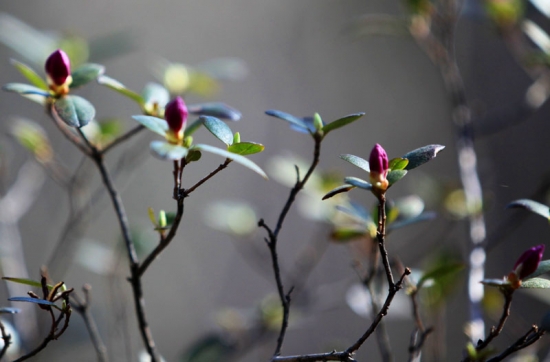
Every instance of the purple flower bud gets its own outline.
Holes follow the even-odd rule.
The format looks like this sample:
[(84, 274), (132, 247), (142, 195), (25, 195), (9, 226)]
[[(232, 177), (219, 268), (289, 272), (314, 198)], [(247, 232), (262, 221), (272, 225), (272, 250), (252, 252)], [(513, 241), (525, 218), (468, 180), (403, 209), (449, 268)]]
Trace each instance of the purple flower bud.
[[(188, 115), (188, 110), (185, 103), (182, 98), (178, 96), (167, 104), (165, 108), (165, 119), (167, 122), (169, 127), (170, 139), (177, 142), (178, 144), (183, 138), (183, 132), (185, 129), (186, 124)], [(171, 138), (175, 138), (173, 140)]]
[(513, 271), (517, 276), (521, 280), (533, 273), (537, 269), (539, 264), (542, 259), (545, 247), (544, 245), (538, 245), (527, 250), (519, 257), (514, 266)]
[(67, 82), (67, 78), (71, 75), (70, 62), (69, 58), (66, 53), (59, 49), (50, 55), (46, 61), (45, 66), (45, 70), (47, 75), (50, 82), (57, 86), (62, 86)]
[(370, 172), (370, 180), (372, 184), (374, 194), (383, 194), (388, 188), (389, 184), (386, 178), (388, 172), (389, 164), (388, 157), (386, 152), (380, 144), (376, 144), (372, 150), (370, 156), (369, 160)]

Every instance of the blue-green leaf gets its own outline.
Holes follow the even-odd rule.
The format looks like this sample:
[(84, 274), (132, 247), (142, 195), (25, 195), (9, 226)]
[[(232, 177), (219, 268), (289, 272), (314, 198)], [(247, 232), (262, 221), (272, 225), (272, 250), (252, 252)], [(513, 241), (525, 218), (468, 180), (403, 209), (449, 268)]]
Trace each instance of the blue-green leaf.
[(389, 183), (389, 186), (393, 185), (396, 182), (403, 178), (407, 173), (407, 171), (405, 170), (395, 170), (388, 172), (387, 177), (386, 177)]
[(10, 301), (29, 302), (39, 304), (53, 306), (55, 306), (55, 303), (52, 302), (47, 300), (29, 297), (12, 297), (7, 299)]
[(520, 199), (514, 201), (507, 205), (507, 208), (522, 208), (532, 212), (541, 216), (547, 219), (550, 219), (550, 208), (545, 205), (535, 201), (527, 199)]
[(150, 147), (154, 155), (159, 158), (163, 160), (179, 160), (185, 157), (188, 153), (188, 149), (182, 146), (177, 145), (168, 143), (163, 141), (156, 140), (151, 142)]
[(345, 183), (357, 187), (368, 190), (372, 190), (372, 185), (368, 182), (359, 178), (355, 177), (345, 177), (344, 180)]
[(105, 72), (105, 67), (101, 65), (93, 63), (87, 63), (81, 65), (77, 68), (71, 73), (72, 79), (72, 83), (70, 84), (70, 88), (76, 88), (86, 84), (96, 79)]
[(209, 116), (201, 116), (200, 118), (203, 122), (206, 128), (217, 138), (228, 146), (230, 146), (233, 142), (233, 134), (230, 128), (222, 121), (217, 118)]
[(405, 226), (411, 225), (419, 222), (431, 220), (435, 218), (437, 213), (433, 212), (426, 212), (417, 216), (406, 219), (400, 220), (390, 223), (387, 227), (387, 232), (392, 231), (401, 228)]
[(31, 82), (35, 86), (43, 90), (48, 90), (48, 87), (44, 79), (39, 75), (29, 66), (23, 63), (13, 59), (12, 58), (11, 62), (25, 78)]
[(22, 83), (8, 83), (3, 86), (2, 89), (6, 91), (25, 95), (26, 94), (33, 94), (40, 95), (46, 97), (50, 96), (49, 92), (37, 87)]
[(143, 105), (144, 103), (142, 96), (135, 92), (126, 88), (123, 84), (116, 80), (112, 78), (105, 75), (102, 75), (97, 78), (97, 82), (102, 85), (104, 85), (111, 89), (116, 91), (121, 94), (131, 99), (140, 105)]
[(537, 277), (548, 272), (550, 272), (550, 260), (545, 260), (540, 262), (537, 268), (533, 273), (523, 279), (530, 279), (536, 277)]
[(85, 99), (81, 97), (73, 95), (68, 95), (55, 100), (53, 107), (58, 116), (68, 125), (74, 127), (83, 127), (93, 120), (95, 116), (95, 109), (92, 104)]
[(243, 156), (236, 154), (232, 153), (228, 151), (207, 145), (203, 144), (197, 144), (193, 148), (203, 151), (209, 152), (232, 160), (252, 170), (262, 176), (263, 178), (268, 179), (268, 178), (264, 171), (257, 165), (252, 161)]
[(135, 115), (131, 117), (150, 130), (166, 138), (166, 133), (169, 128), (167, 122), (163, 119), (157, 117), (140, 115)]
[(350, 191), (352, 189), (356, 187), (354, 186), (349, 184), (345, 184), (340, 186), (339, 186), (330, 191), (326, 194), (323, 196), (322, 200), (325, 200), (331, 198), (336, 195), (341, 193)]
[(22, 311), (18, 308), (7, 307), (4, 307), (0, 308), (0, 314), (14, 314), (19, 313)]
[(164, 108), (167, 103), (168, 103), (170, 99), (170, 95), (168, 91), (161, 85), (157, 83), (148, 83), (141, 92), (141, 96), (143, 100), (145, 105), (158, 104), (159, 107)]
[(348, 154), (343, 154), (339, 156), (341, 157), (340, 158), (358, 167), (368, 172), (370, 172), (370, 167), (368, 161), (360, 157), (354, 155)]
[(405, 170), (410, 170), (415, 168), (427, 162), (436, 157), (439, 152), (446, 147), (442, 145), (432, 144), (434, 145), (428, 145), (414, 150), (409, 152), (402, 157), (409, 160), (408, 164), (405, 168)]
[(333, 130), (340, 128), (357, 120), (366, 114), (364, 113), (356, 113), (358, 114), (354, 114), (348, 115), (325, 125), (322, 129), (322, 131), (326, 134)]
[(305, 122), (301, 119), (297, 117), (287, 113), (281, 111), (275, 110), (267, 110), (265, 113), (268, 115), (284, 120), (290, 123), (291, 124), (296, 126), (307, 130), (308, 128)]
[(189, 113), (198, 115), (209, 116), (236, 121), (240, 119), (242, 115), (238, 110), (226, 104), (218, 102), (211, 102), (207, 103), (203, 103), (199, 104), (189, 105), (188, 108)]
[(521, 284), (521, 288), (527, 288), (546, 289), (550, 289), (550, 280), (541, 278), (531, 278), (527, 280), (523, 280)]

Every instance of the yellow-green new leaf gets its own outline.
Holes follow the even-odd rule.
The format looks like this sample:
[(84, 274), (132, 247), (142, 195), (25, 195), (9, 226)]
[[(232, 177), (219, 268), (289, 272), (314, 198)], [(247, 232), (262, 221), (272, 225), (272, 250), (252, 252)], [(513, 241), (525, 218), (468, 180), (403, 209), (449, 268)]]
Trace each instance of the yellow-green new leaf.
[(209, 152), (232, 160), (252, 170), (260, 175), (265, 179), (268, 179), (266, 173), (256, 164), (252, 161), (241, 155), (229, 152), (229, 151), (221, 149), (209, 145), (201, 144), (197, 144), (193, 148), (203, 151)]
[(97, 82), (102, 85), (104, 85), (113, 90), (131, 99), (137, 103), (142, 107), (144, 103), (144, 100), (141, 95), (127, 88), (120, 82), (112, 78), (105, 75), (102, 75), (97, 78)]
[(35, 72), (31, 67), (23, 63), (13, 59), (12, 58), (11, 62), (21, 74), (35, 86), (43, 90), (48, 90), (48, 86), (42, 77)]

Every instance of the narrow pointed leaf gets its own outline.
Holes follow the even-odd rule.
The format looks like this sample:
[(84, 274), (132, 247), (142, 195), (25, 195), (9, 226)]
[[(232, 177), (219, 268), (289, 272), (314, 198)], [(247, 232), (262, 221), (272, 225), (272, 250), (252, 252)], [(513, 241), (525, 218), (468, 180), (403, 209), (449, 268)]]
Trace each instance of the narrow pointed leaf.
[(409, 160), (405, 158), (396, 158), (389, 161), (389, 169), (394, 170), (401, 170), (405, 169), (409, 162)]
[[(41, 282), (26, 278), (3, 277), (2, 278), (2, 279), (8, 281), (20, 284), (28, 285), (31, 286), (40, 288), (42, 287)], [(48, 285), (49, 290), (50, 289), (54, 288), (53, 287), (52, 285)]]
[(427, 162), (436, 157), (439, 152), (446, 147), (442, 145), (433, 144), (419, 148), (409, 152), (401, 157), (409, 160), (408, 164), (405, 168), (405, 170), (410, 170), (415, 168)]
[(168, 91), (161, 85), (157, 83), (148, 83), (141, 92), (141, 96), (145, 104), (158, 104), (162, 108), (168, 103), (170, 99), (170, 95)]
[(95, 109), (92, 104), (85, 99), (81, 97), (73, 95), (68, 95), (56, 100), (53, 105), (56, 113), (67, 125), (80, 128), (86, 125), (94, 119), (95, 115)]
[(305, 122), (301, 119), (297, 117), (287, 113), (281, 111), (275, 110), (267, 110), (265, 113), (268, 115), (284, 120), (290, 123), (291, 124), (303, 129), (308, 130), (308, 128)]
[(204, 103), (192, 105), (189, 105), (188, 108), (189, 113), (198, 115), (211, 116), (224, 119), (228, 119), (234, 121), (238, 121), (242, 116), (240, 112), (236, 109), (226, 104), (218, 102), (211, 102), (209, 103)]
[(228, 151), (207, 145), (203, 144), (199, 144), (194, 146), (194, 148), (203, 151), (209, 152), (224, 157), (228, 158), (252, 170), (262, 176), (263, 178), (268, 179), (266, 173), (256, 164), (252, 161), (240, 155), (232, 153)]
[(401, 228), (405, 226), (411, 225), (419, 222), (431, 220), (435, 218), (437, 214), (434, 212), (426, 212), (414, 217), (403, 220), (399, 220), (392, 223), (387, 226), (387, 232), (392, 231)]
[(234, 153), (241, 155), (248, 155), (257, 153), (262, 152), (265, 148), (265, 146), (261, 144), (257, 143), (249, 142), (238, 142), (240, 143), (235, 143), (229, 146), (228, 149), (229, 152)]
[(388, 173), (387, 178), (388, 182), (390, 187), (392, 185), (404, 177), (407, 173), (407, 171), (405, 170), (393, 170)]
[(142, 96), (135, 92), (126, 88), (123, 84), (116, 80), (104, 75), (102, 75), (97, 78), (98, 83), (118, 92), (119, 93), (131, 99), (140, 105), (143, 105), (144, 103)]
[(336, 195), (341, 193), (350, 191), (352, 189), (356, 187), (354, 186), (349, 184), (345, 184), (340, 186), (339, 186), (330, 191), (326, 194), (323, 196), (322, 200), (325, 200), (331, 198)]
[(0, 314), (13, 314), (20, 313), (21, 311), (19, 308), (5, 307), (1, 308), (0, 309)]
[(525, 209), (541, 216), (547, 219), (550, 219), (550, 208), (545, 205), (535, 201), (527, 199), (520, 199), (514, 201), (507, 205), (507, 208), (520, 208)]
[(168, 125), (166, 121), (157, 117), (140, 115), (135, 115), (131, 117), (150, 130), (164, 137), (165, 137), (168, 130)]
[(3, 86), (2, 89), (6, 91), (21, 94), (23, 95), (28, 94), (33, 94), (40, 95), (46, 97), (50, 96), (49, 92), (37, 87), (22, 83), (8, 83)]
[(73, 80), (71, 84), (70, 83), (70, 88), (76, 88), (84, 85), (96, 79), (105, 72), (105, 68), (103, 65), (92, 63), (87, 63), (81, 65), (71, 73)]
[(13, 59), (12, 58), (11, 62), (25, 78), (31, 82), (35, 86), (43, 90), (48, 90), (48, 87), (44, 79), (39, 75), (29, 66), (23, 63)]
[(546, 289), (550, 289), (550, 280), (541, 278), (533, 278), (526, 280), (522, 281), (521, 286), (521, 288), (527, 288)]
[(30, 297), (12, 297), (7, 299), (10, 301), (28, 302), (32, 303), (46, 305), (55, 306), (55, 303), (52, 302), (47, 300), (34, 298)]
[(206, 128), (216, 137), (221, 141), (228, 146), (232, 145), (233, 139), (233, 134), (230, 128), (222, 121), (217, 118), (209, 116), (201, 116), (200, 118), (203, 122)]
[(370, 190), (372, 189), (372, 185), (368, 182), (359, 178), (355, 177), (345, 177), (344, 180), (344, 182), (353, 186), (368, 190)]
[(536, 270), (531, 274), (525, 278), (523, 279), (529, 279), (534, 278), (546, 273), (550, 272), (550, 260), (545, 260), (540, 262)]
[(509, 285), (509, 282), (505, 280), (501, 279), (483, 279), (483, 280), (479, 282), (481, 283), (488, 286), (500, 287), (504, 286)]
[(364, 113), (356, 113), (358, 114), (354, 114), (348, 115), (344, 117), (334, 121), (326, 125), (322, 128), (322, 131), (326, 134), (333, 130), (343, 127), (357, 120), (366, 114)]
[(159, 158), (163, 160), (179, 160), (185, 157), (188, 153), (188, 149), (182, 146), (172, 144), (162, 141), (151, 141), (150, 147), (154, 155)]
[(358, 167), (368, 172), (370, 172), (370, 167), (368, 161), (360, 157), (354, 155), (348, 154), (343, 154), (339, 156), (341, 157), (340, 158)]

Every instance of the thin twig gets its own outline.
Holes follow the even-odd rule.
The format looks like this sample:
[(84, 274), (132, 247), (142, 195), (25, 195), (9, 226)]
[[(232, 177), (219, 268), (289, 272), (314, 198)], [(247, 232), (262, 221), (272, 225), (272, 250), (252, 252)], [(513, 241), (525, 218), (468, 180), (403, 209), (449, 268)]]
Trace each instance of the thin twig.
[(502, 294), (504, 295), (505, 301), (503, 308), (503, 311), (501, 317), (497, 326), (493, 326), (489, 335), (482, 341), (478, 341), (476, 348), (477, 352), (481, 350), (488, 346), (490, 342), (500, 334), (503, 328), (506, 321), (510, 314), (510, 309), (512, 301), (513, 292), (505, 290), (501, 290)]
[(8, 348), (11, 343), (11, 334), (7, 334), (4, 324), (0, 321), (0, 329), (1, 337), (4, 343), (2, 350), (0, 350), (0, 361), (7, 351)]
[(523, 336), (510, 346), (504, 351), (500, 354), (488, 360), (487, 362), (497, 362), (503, 360), (510, 355), (520, 350), (529, 346), (537, 341), (545, 334), (546, 330), (541, 330), (534, 324), (531, 329)]
[(183, 190), (184, 197), (186, 197), (211, 178), (224, 169), (234, 160), (227, 158), (224, 163), (219, 165), (218, 167), (205, 177), (189, 188)]

